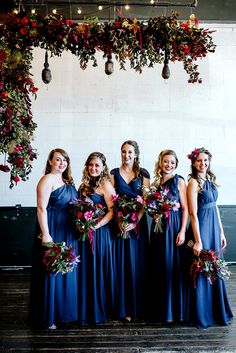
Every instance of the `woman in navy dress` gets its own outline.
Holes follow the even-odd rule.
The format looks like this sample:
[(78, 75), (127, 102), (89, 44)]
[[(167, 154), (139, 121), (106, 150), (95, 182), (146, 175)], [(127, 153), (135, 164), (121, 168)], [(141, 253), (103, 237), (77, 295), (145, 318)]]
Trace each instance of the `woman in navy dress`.
[(154, 175), (154, 187), (159, 191), (163, 188), (169, 191), (168, 196), (169, 199), (178, 203), (180, 207), (177, 209), (171, 209), (168, 218), (162, 217), (162, 231), (155, 232), (155, 220), (152, 221), (150, 240), (150, 267), (149, 272), (150, 284), (150, 318), (155, 321), (162, 322), (180, 322), (184, 320), (184, 303), (185, 289), (183, 255), (183, 244), (185, 240), (185, 235), (188, 217), (188, 213), (186, 191), (185, 183), (182, 177), (175, 173), (178, 164), (178, 160), (175, 152), (171, 150), (164, 150), (159, 155), (155, 166)]
[[(222, 251), (226, 246), (226, 240), (220, 218), (219, 211), (216, 204), (218, 193), (216, 179), (210, 168), (210, 163), (212, 156), (210, 152), (204, 148), (195, 149), (188, 157), (191, 161), (191, 172), (187, 189), (188, 202), (190, 215), (191, 225), (189, 231), (189, 237), (194, 241), (193, 252), (197, 257), (202, 249), (213, 250), (218, 252), (222, 255)], [(233, 317), (228, 300), (224, 280), (218, 279), (214, 284), (210, 284), (206, 278), (200, 273), (197, 278), (196, 289), (191, 282), (190, 295), (189, 321), (200, 328), (204, 328), (218, 324), (221, 325), (227, 325)]]
[[(38, 223), (35, 236), (33, 252), (31, 282), (30, 303), (30, 318), (34, 325), (51, 329), (56, 329), (56, 324), (62, 322), (78, 321), (78, 279), (77, 268), (72, 272), (65, 274), (58, 273), (57, 275), (48, 273), (43, 264), (43, 257), (45, 249), (42, 245), (47, 242), (66, 242), (67, 245), (72, 245), (76, 256), (78, 252), (78, 241), (76, 235), (76, 230), (71, 217), (71, 201), (78, 197), (71, 174), (70, 164), (70, 160), (67, 154), (64, 150), (57, 148), (50, 152), (46, 166), (45, 174), (40, 180), (37, 186), (37, 213)], [(39, 234), (41, 234), (41, 239), (38, 238)]]
[(111, 220), (113, 216), (113, 205), (112, 198), (115, 194), (110, 178), (105, 156), (99, 152), (95, 152), (90, 154), (85, 164), (83, 172), (82, 183), (79, 188), (80, 198), (87, 196), (95, 203), (101, 204), (106, 207), (106, 213), (103, 218), (99, 221), (93, 230), (94, 241), (93, 245), (87, 240), (83, 241), (79, 240), (79, 252), (81, 261), (79, 265), (79, 324), (91, 323), (90, 324), (102, 323), (106, 321), (108, 317), (112, 317), (114, 306), (114, 274), (112, 250), (113, 238), (111, 232)]
[[(148, 228), (146, 216), (140, 211), (138, 223), (132, 223), (127, 225), (124, 230), (129, 232), (129, 238), (125, 239), (117, 236), (114, 242), (114, 257), (116, 280), (116, 291), (115, 308), (117, 317), (129, 322), (133, 319), (140, 319), (144, 318), (145, 314), (147, 283), (147, 255), (149, 239), (148, 238)], [(129, 140), (123, 143), (121, 147), (121, 154), (122, 164), (120, 168), (113, 169), (111, 172), (113, 179), (113, 183), (117, 194), (121, 196), (126, 195), (131, 198), (135, 198), (138, 195), (142, 195), (142, 185), (149, 187), (149, 173), (144, 169), (139, 167), (139, 148), (137, 142)]]

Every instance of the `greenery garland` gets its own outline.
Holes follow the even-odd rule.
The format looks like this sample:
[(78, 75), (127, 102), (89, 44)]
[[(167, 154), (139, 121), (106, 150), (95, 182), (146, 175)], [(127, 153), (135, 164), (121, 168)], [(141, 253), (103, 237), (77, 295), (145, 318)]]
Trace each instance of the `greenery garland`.
[(33, 134), (37, 125), (33, 121), (32, 117), (30, 94), (36, 95), (37, 89), (34, 85), (30, 74), (33, 47), (39, 47), (50, 52), (52, 56), (60, 56), (62, 52), (66, 50), (77, 56), (82, 69), (86, 69), (88, 62), (92, 60), (93, 66), (97, 66), (96, 51), (102, 51), (104, 59), (114, 57), (119, 63), (121, 69), (125, 69), (126, 62), (130, 61), (130, 67), (140, 73), (145, 66), (152, 67), (156, 64), (164, 63), (167, 52), (169, 61), (182, 61), (189, 78), (188, 83), (202, 82), (199, 77), (198, 66), (194, 63), (197, 59), (205, 57), (208, 52), (214, 52), (216, 47), (212, 40), (212, 31), (200, 28), (196, 17), (192, 14), (187, 22), (180, 22), (176, 13), (168, 17), (151, 18), (148, 22), (142, 22), (135, 19), (119, 18), (115, 22), (100, 23), (94, 18), (82, 23), (76, 23), (59, 16), (48, 16), (44, 18), (36, 14), (27, 14), (21, 11), (19, 14), (11, 15), (5, 23), (0, 26), (0, 153), (5, 155), (4, 164), (0, 164), (0, 170), (4, 172), (10, 172), (10, 189), (21, 180), (26, 180), (32, 168), (32, 162), (37, 156), (36, 152), (31, 145)]

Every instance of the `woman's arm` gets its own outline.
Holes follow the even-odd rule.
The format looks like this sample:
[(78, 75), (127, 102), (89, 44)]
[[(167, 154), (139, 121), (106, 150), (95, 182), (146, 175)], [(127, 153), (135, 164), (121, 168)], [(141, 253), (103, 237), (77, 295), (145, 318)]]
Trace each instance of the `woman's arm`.
[(187, 189), (187, 196), (189, 211), (191, 224), (194, 236), (195, 242), (193, 247), (193, 251), (195, 255), (199, 256), (201, 249), (202, 251), (202, 243), (200, 234), (199, 223), (197, 214), (198, 206), (197, 202), (198, 194), (198, 184), (196, 180), (194, 179), (190, 179)]
[(110, 181), (106, 181), (105, 183), (104, 181), (103, 187), (99, 191), (103, 193), (104, 199), (108, 210), (104, 217), (99, 221), (95, 227), (95, 229), (97, 229), (107, 224), (113, 217), (113, 206), (114, 204), (111, 197), (115, 195), (115, 190), (111, 182)]
[(41, 231), (42, 235), (42, 243), (49, 242), (53, 241), (51, 236), (49, 233), (47, 215), (47, 207), (49, 199), (52, 189), (52, 185), (48, 176), (43, 176), (45, 177), (42, 177), (37, 186), (37, 216)]
[(186, 186), (184, 180), (180, 178), (178, 178), (178, 186), (180, 201), (182, 212), (181, 227), (176, 239), (176, 245), (178, 246), (183, 244), (185, 240), (185, 236), (187, 223), (188, 219), (188, 208), (187, 201)]

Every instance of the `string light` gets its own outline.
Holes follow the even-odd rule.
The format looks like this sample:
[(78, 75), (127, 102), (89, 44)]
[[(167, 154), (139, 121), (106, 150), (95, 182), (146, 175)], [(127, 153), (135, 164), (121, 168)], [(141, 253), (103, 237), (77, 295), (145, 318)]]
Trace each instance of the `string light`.
[(79, 15), (82, 13), (82, 9), (80, 8), (79, 9), (78, 7), (77, 12)]
[(31, 14), (36, 14), (36, 9), (33, 8), (31, 11)]
[(19, 13), (18, 9), (14, 9), (13, 12), (14, 14), (18, 14)]
[(156, 2), (154, 0), (150, 0), (150, 4), (154, 5), (153, 4)]
[(128, 10), (130, 9), (130, 7), (127, 3), (127, 5), (125, 5), (125, 9)]
[(55, 7), (52, 11), (53, 14), (57, 14), (57, 9)]
[(102, 5), (98, 5), (98, 10), (101, 11), (103, 10), (103, 6)]

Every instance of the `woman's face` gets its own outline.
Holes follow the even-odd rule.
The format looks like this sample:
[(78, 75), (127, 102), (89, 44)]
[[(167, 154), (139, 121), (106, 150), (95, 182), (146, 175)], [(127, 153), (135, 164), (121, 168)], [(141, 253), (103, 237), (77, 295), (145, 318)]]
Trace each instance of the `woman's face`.
[(133, 165), (134, 161), (136, 156), (135, 151), (133, 146), (128, 144), (126, 144), (122, 147), (121, 154), (122, 164), (129, 165), (129, 164)]
[(103, 163), (102, 162), (100, 158), (96, 157), (91, 159), (87, 167), (89, 175), (94, 178), (100, 176), (100, 175), (104, 169)]
[(172, 155), (165, 155), (162, 159), (161, 166), (162, 172), (165, 174), (172, 175), (174, 172), (176, 168), (176, 160), (174, 156)]
[(196, 167), (197, 172), (202, 173), (206, 173), (207, 170), (209, 166), (209, 156), (205, 153), (200, 153), (194, 163), (195, 169)]
[(54, 173), (63, 173), (67, 168), (68, 164), (67, 160), (61, 153), (57, 152), (56, 151), (53, 155), (53, 158), (49, 162), (51, 166), (51, 172)]

